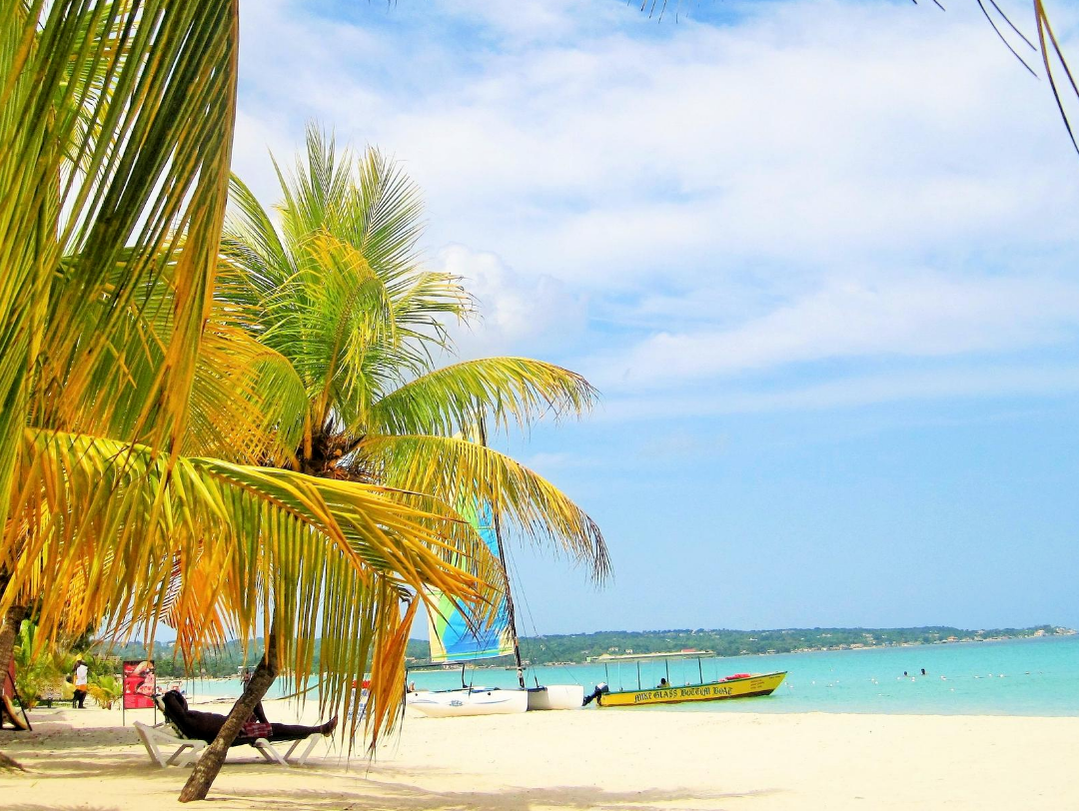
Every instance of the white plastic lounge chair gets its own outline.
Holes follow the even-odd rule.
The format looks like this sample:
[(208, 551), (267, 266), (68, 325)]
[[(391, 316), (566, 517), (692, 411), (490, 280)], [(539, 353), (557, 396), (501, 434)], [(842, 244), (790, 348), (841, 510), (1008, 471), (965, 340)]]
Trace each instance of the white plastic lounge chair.
[[(206, 747), (206, 742), (180, 738), (164, 727), (156, 728), (135, 720), (134, 725), (141, 742), (145, 747), (152, 761), (160, 767), (164, 768), (171, 765), (180, 766), (190, 766), (194, 764), (202, 750)], [(170, 748), (173, 752), (167, 758), (165, 754)]]
[[(284, 756), (282, 762), (293, 766), (304, 766), (318, 742), (324, 737), (320, 734), (312, 734), (306, 738), (292, 741), (290, 746), (286, 751)], [(301, 748), (301, 744), (305, 746)]]
[[(151, 727), (135, 720), (134, 725), (141, 741), (154, 763), (163, 768), (170, 765), (179, 766), (192, 766), (207, 745), (205, 741), (183, 738), (175, 734), (171, 726)], [(322, 735), (313, 734), (303, 739), (293, 740), (283, 756), (276, 750), (267, 738), (258, 738), (251, 744), (267, 762), (279, 764), (283, 766), (304, 766)], [(169, 748), (174, 748), (170, 756), (165, 755)]]
[[(270, 741), (264, 738), (257, 739), (250, 745), (257, 749), (266, 761), (284, 766), (304, 766), (318, 741), (322, 738), (321, 734), (313, 734), (303, 739), (293, 740), (283, 756), (275, 749)], [(302, 750), (300, 745), (306, 745)]]

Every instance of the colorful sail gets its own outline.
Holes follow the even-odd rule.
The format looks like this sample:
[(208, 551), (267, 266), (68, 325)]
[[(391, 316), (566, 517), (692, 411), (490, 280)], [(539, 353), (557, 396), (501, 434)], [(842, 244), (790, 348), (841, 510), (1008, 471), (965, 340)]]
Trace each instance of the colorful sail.
[[(466, 618), (449, 598), (437, 589), (430, 589), (428, 593), (434, 608), (429, 608), (430, 660), (437, 663), (457, 662), (501, 656), (513, 653), (514, 641), (510, 626), (508, 609), (505, 599), (501, 601), (495, 621), (490, 627), (478, 629), (470, 628)], [(460, 513), (475, 529), (494, 555), (498, 556), (498, 548), (492, 512), (488, 504), (481, 507), (475, 503), (471, 508), (460, 509)]]

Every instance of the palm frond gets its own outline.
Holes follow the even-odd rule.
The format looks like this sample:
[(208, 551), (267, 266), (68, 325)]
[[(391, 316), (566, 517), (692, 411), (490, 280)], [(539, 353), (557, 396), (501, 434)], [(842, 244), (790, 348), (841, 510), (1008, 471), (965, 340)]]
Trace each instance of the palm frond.
[(579, 374), (552, 364), (527, 358), (497, 357), (462, 362), (429, 372), (384, 396), (371, 408), (371, 427), (387, 434), (434, 434), (449, 436), (458, 431), (465, 431), (490, 417), (496, 427), (508, 429), (511, 423), (523, 428), (544, 417), (561, 418), (580, 415), (590, 410), (598, 397), (596, 390)]
[(210, 319), (204, 336), (191, 397), (191, 414), (184, 438), (183, 453), (190, 456), (211, 456), (239, 463), (295, 468), (295, 450), (300, 447), (309, 421), (307, 391), (292, 365), (276, 351), (257, 342), (247, 330), (215, 319)]
[[(201, 330), (209, 308), (230, 161), (235, 105), (236, 55), (236, 9), (234, 0), (178, 4), (164, 0), (146, 0), (138, 5), (100, 0), (59, 0), (50, 3), (0, 0), (0, 270), (0, 399), (5, 405), (0, 418), (0, 521), (7, 509), (48, 309), (53, 306), (71, 317), (51, 325), (55, 362), (71, 372), (64, 392), (46, 389), (50, 397), (69, 397), (90, 387), (87, 376), (127, 318), (127, 308), (177, 253), (176, 235), (185, 234), (188, 247), (177, 260), (173, 281), (176, 301), (173, 336), (137, 421), (139, 438), (175, 452), (185, 425)], [(91, 332), (85, 331), (86, 311), (93, 308), (122, 252), (127, 254), (129, 273), (111, 293), (112, 307), (97, 310)], [(65, 286), (52, 290), (53, 276), (64, 254), (78, 256)]]
[(505, 528), (546, 549), (560, 550), (589, 567), (597, 582), (610, 575), (610, 559), (602, 532), (591, 518), (551, 483), (514, 460), (488, 447), (459, 438), (410, 435), (401, 436), (371, 435), (358, 444), (352, 464), (363, 470), (376, 472), (381, 481), (390, 486), (403, 487), (431, 494), (450, 504), (472, 504), (476, 502), (489, 504)]
[(342, 210), (341, 233), (364, 254), (383, 277), (391, 291), (399, 284), (409, 286), (409, 278), (419, 266), (418, 244), (424, 229), (422, 196), (419, 189), (397, 164), (374, 148), (368, 148), (356, 165), (357, 181)]
[[(228, 294), (234, 301), (262, 308), (255, 328), (266, 333), (261, 339), (292, 360), (301, 376), (324, 401), (329, 381), (364, 381), (363, 391), (349, 385), (336, 399), (339, 419), (348, 427), (364, 420), (366, 402), (430, 368), (435, 353), (452, 345), (447, 320), (469, 318), (474, 305), (457, 278), (420, 268), (417, 245), (422, 228), (419, 191), (396, 165), (371, 148), (356, 162), (349, 150), (338, 152), (333, 137), (312, 125), (308, 127), (306, 156), (289, 175), (278, 169), (285, 201), (281, 207), (282, 235), (243, 182), (234, 178), (221, 255), (227, 260)], [(383, 332), (371, 332), (372, 318), (357, 319), (357, 310), (372, 288), (372, 273), (386, 292), (378, 307), (389, 306)], [(348, 357), (337, 354), (345, 345), (346, 338), (350, 349)]]
[[(301, 439), (306, 421), (306, 391), (291, 365), (281, 356), (256, 340), (257, 333), (249, 329), (250, 309), (216, 297), (205, 324), (189, 403), (190, 415), (181, 448), (184, 454), (212, 456), (253, 464), (289, 462)], [(39, 373), (32, 402), (35, 408), (29, 420), (34, 425), (116, 438), (134, 437), (138, 418), (155, 395), (153, 384), (167, 358), (167, 348), (174, 339), (175, 292), (172, 283), (174, 264), (170, 263), (160, 278), (148, 282), (135, 303), (131, 301), (116, 321), (106, 351), (86, 361), (86, 367), (75, 371), (66, 367), (70, 358), (53, 344), (54, 329), (46, 329), (39, 355)], [(112, 307), (112, 292), (128, 272), (128, 263), (120, 261), (109, 276), (95, 306), (83, 310), (83, 331), (91, 333), (100, 311)], [(77, 258), (66, 258), (54, 280), (54, 288), (65, 286)], [(70, 318), (62, 309), (51, 306), (46, 321), (47, 327)], [(71, 378), (77, 375), (88, 385), (70, 386)]]
[(222, 254), (231, 265), (223, 270), (230, 280), (230, 299), (246, 294), (243, 304), (257, 308), (297, 273), (291, 254), (281, 239), (269, 215), (241, 179), (233, 174), (230, 181), (229, 206), (222, 237)]
[(0, 564), (12, 577), (0, 601), (0, 613), (18, 597), (35, 599), (39, 626), (44, 639), (82, 631), (105, 618), (107, 626), (131, 628), (132, 618), (140, 621), (143, 634), (151, 640), (156, 623), (166, 616), (176, 627), (184, 656), (197, 658), (204, 643), (219, 638), (224, 628), (249, 641), (261, 630), (277, 629), (280, 650), (293, 679), (303, 685), (313, 676), (309, 641), (323, 637), (322, 698), (338, 706), (351, 696), (351, 681), (364, 673), (368, 649), (343, 642), (353, 640), (377, 641), (377, 649), (393, 643), (402, 594), (424, 597), (423, 586), (434, 585), (466, 604), (479, 622), (491, 622), (503, 577), (499, 564), (476, 534), (452, 510), (428, 497), (389, 489), (315, 478), (292, 472), (246, 467), (206, 458), (179, 458), (173, 465), (146, 447), (72, 434), (26, 431), (16, 501), (22, 521), (9, 523)]
[(1079, 98), (1079, 87), (1052, 28), (1043, 0), (1033, 0), (1038, 44), (1047, 76), (1053, 95), (1073, 148), (1079, 153), (1079, 145), (1061, 95), (1058, 79), (1053, 70), (1052, 64), (1054, 58), (1058, 62), (1066, 80), (1070, 95)]
[(342, 151), (339, 161), (334, 137), (310, 123), (306, 129), (306, 161), (297, 159), (294, 169), (286, 174), (274, 160), (285, 201), (280, 208), (282, 226), (286, 243), (297, 245), (313, 233), (324, 229), (334, 234), (342, 211), (342, 202), (348, 194), (351, 183), (352, 155), (349, 149)]

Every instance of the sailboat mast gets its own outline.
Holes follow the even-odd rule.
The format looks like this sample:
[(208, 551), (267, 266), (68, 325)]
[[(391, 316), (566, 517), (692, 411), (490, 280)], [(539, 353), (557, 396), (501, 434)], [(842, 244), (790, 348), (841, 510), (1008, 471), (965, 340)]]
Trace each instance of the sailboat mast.
[(505, 578), (506, 588), (506, 603), (509, 626), (513, 641), (513, 647), (517, 670), (518, 681), (521, 688), (525, 689), (525, 681), (517, 631), (515, 619), (515, 609), (511, 593), (508, 572), (506, 567), (503, 543), (500, 528), (500, 523), (496, 512), (493, 517), (494, 527), (499, 556)]
[[(502, 568), (505, 581), (505, 595), (507, 611), (508, 623), (513, 642), (513, 648), (520, 688), (525, 689), (525, 680), (515, 617), (515, 607), (513, 602), (507, 565), (498, 512), (496, 509), (492, 509), (493, 524), (499, 560)], [(482, 417), (479, 422), (480, 440), (482, 446), (487, 447), (486, 438), (485, 422)]]

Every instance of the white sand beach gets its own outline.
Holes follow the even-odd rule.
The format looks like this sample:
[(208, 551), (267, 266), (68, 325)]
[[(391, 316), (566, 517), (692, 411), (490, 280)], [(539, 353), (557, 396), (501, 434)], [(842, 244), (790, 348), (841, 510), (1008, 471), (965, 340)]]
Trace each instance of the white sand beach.
[[(821, 714), (771, 714), (588, 710), (431, 720), (409, 713), (398, 736), (381, 745), (375, 760), (341, 758), (338, 745), (320, 744), (308, 766), (286, 769), (261, 762), (251, 748), (235, 747), (208, 800), (182, 808), (452, 809), (1079, 809), (1079, 786), (1073, 776), (1079, 757), (1079, 718), (1050, 718)], [(34, 733), (0, 732), (0, 750), (24, 764), (26, 773), (0, 773), (0, 807), (7, 809), (174, 809), (188, 769), (153, 767), (129, 723), (135, 718), (151, 721), (152, 711), (127, 712), (128, 728), (121, 727), (119, 710), (42, 710), (32, 715)], [(287, 722), (297, 718), (294, 704), (266, 702), (269, 718)], [(303, 712), (305, 721), (314, 721), (314, 705)]]

